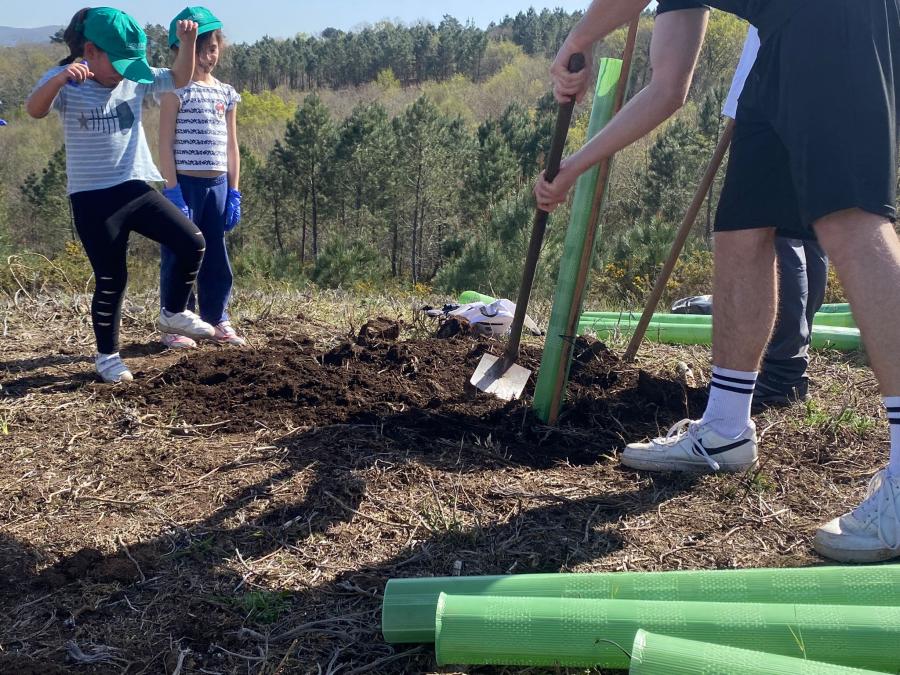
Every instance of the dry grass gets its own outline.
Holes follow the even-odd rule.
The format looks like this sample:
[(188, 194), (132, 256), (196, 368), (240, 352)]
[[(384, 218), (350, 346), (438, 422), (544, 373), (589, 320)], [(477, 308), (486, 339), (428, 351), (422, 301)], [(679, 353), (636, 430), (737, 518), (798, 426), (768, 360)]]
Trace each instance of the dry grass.
[[(460, 428), (456, 435), (431, 436), (417, 428), (385, 430), (377, 425), (345, 424), (296, 429), (288, 419), (245, 433), (224, 433), (215, 419), (206, 426), (184, 424), (177, 414), (135, 404), (124, 392), (94, 383), (90, 355), (93, 343), (85, 296), (20, 297), (0, 313), (0, 496), (0, 575), (9, 580), (0, 591), (0, 671), (112, 673), (438, 673), (430, 647), (393, 648), (379, 634), (379, 603), (386, 579), (396, 576), (614, 570), (639, 570), (806, 565), (820, 562), (808, 544), (815, 527), (856, 501), (883, 455), (886, 427), (871, 372), (854, 358), (832, 353), (815, 355), (812, 367), (814, 398), (807, 407), (769, 412), (759, 418), (764, 462), (748, 475), (688, 477), (650, 476), (620, 469), (610, 451), (589, 464), (522, 462), (515, 446), (477, 430)], [(234, 308), (255, 349), (285, 337), (308, 335), (325, 349), (372, 315), (405, 319), (407, 337), (424, 336), (430, 328), (409, 311), (417, 300), (366, 299), (334, 294), (239, 294)], [(152, 350), (154, 301), (149, 297), (128, 304), (124, 327), (126, 359), (147, 379), (185, 356)], [(709, 356), (705, 349), (656, 346), (643, 351), (640, 367), (671, 378), (679, 361), (691, 362), (702, 381)], [(466, 672), (504, 673), (513, 671), (484, 668)]]

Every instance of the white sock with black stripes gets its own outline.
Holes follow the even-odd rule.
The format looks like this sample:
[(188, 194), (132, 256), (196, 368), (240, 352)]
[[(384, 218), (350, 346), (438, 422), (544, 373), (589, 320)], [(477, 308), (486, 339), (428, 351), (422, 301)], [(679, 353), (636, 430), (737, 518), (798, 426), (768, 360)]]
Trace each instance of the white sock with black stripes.
[(753, 393), (758, 373), (732, 370), (714, 366), (711, 380), (708, 403), (702, 419), (702, 424), (709, 424), (714, 431), (728, 438), (736, 438), (742, 434), (749, 425)]
[(900, 477), (900, 396), (894, 396), (892, 397), (884, 397), (883, 401), (887, 410), (890, 429), (891, 447), (888, 468), (888, 474), (894, 477)]

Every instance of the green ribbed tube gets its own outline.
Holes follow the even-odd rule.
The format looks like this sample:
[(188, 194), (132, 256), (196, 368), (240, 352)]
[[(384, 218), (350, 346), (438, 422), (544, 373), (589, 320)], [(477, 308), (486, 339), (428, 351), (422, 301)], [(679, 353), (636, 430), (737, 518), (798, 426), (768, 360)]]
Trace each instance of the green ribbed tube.
[(435, 613), (439, 594), (524, 597), (649, 600), (850, 605), (900, 605), (900, 564), (872, 566), (830, 566), (777, 569), (691, 570), (660, 572), (613, 572), (582, 574), (534, 574), (458, 577), (432, 577), (389, 580), (385, 588), (382, 615), (382, 629), (385, 640), (390, 643), (434, 643)]
[[(636, 322), (641, 318), (639, 313), (628, 311), (617, 312), (613, 311), (589, 311), (582, 314), (580, 318), (580, 323), (599, 320), (611, 320)], [(707, 324), (712, 324), (712, 315), (674, 314), (658, 313), (653, 315), (652, 321), (660, 323)], [(828, 326), (852, 328), (856, 327), (852, 313), (819, 313), (814, 315), (814, 324), (818, 326)]]
[[(671, 344), (710, 344), (712, 337), (712, 326), (711, 322), (689, 323), (670, 323), (651, 321), (647, 327), (645, 339), (656, 342)], [(812, 349), (835, 349), (843, 351), (861, 350), (862, 346), (859, 329), (814, 324), (810, 340)], [(579, 333), (594, 332), (600, 340), (616, 334), (627, 336), (632, 334), (639, 321), (623, 317), (622, 319), (592, 318), (580, 321), (578, 328)]]
[(781, 655), (888, 672), (900, 670), (900, 607), (647, 601), (641, 600), (599, 600), (440, 595), (435, 616), (435, 648), (438, 665), (504, 665), (515, 666), (629, 668), (629, 659), (621, 648), (632, 646), (638, 629), (694, 640), (705, 640), (720, 644)]
[[(536, 383), (533, 407), (537, 416), (545, 422), (548, 418), (554, 393), (554, 386), (564, 352), (564, 335), (569, 329), (567, 325), (573, 306), (581, 304), (582, 298), (574, 298), (578, 272), (588, 230), (594, 195), (599, 175), (599, 166), (595, 166), (579, 177), (576, 183), (571, 210), (570, 220), (566, 234), (551, 314), (544, 344), (544, 349)], [(623, 64), (620, 59), (600, 59), (598, 79), (587, 134), (588, 139), (593, 138), (613, 117), (616, 91)], [(563, 386), (568, 375), (568, 364)], [(599, 238), (599, 232), (594, 241), (595, 245)]]
[(650, 633), (640, 629), (636, 635), (631, 651), (632, 659), (628, 675), (695, 675), (699, 673), (706, 675), (875, 675), (875, 671), (806, 660), (767, 653)]

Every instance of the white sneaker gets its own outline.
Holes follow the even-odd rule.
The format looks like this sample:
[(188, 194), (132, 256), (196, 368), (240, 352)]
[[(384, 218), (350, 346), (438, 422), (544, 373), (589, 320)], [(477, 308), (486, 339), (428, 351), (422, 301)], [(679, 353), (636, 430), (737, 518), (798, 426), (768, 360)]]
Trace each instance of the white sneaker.
[(122, 360), (118, 352), (113, 354), (97, 354), (95, 361), (95, 367), (97, 372), (105, 383), (129, 382), (133, 380), (133, 375)]
[(758, 458), (756, 428), (752, 421), (738, 438), (727, 438), (717, 433), (707, 424), (686, 419), (674, 425), (665, 436), (656, 438), (646, 443), (633, 443), (628, 445), (619, 459), (623, 465), (636, 469), (654, 471), (705, 472), (715, 471), (737, 472), (746, 470), (756, 464)]
[(161, 332), (176, 334), (195, 339), (203, 339), (214, 338), (215, 330), (213, 326), (205, 322), (196, 314), (188, 310), (178, 313), (169, 313), (165, 310), (161, 310), (156, 326)]
[(818, 553), (839, 562), (862, 563), (885, 561), (900, 556), (900, 476), (889, 476), (885, 469), (872, 476), (868, 487), (866, 499), (854, 510), (830, 521), (817, 530), (813, 544)]
[(168, 349), (188, 349), (197, 347), (197, 343), (191, 338), (177, 334), (171, 333), (163, 333), (161, 337), (161, 341)]
[(246, 346), (246, 339), (238, 335), (230, 322), (226, 320), (221, 322), (215, 326), (215, 334), (212, 339), (219, 344), (228, 344), (236, 346)]

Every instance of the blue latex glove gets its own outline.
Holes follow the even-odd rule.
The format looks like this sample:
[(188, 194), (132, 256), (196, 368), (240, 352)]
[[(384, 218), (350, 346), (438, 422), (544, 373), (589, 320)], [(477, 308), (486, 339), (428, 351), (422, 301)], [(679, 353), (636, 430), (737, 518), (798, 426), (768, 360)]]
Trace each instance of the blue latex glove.
[(0, 119), (0, 126), (6, 126), (7, 124), (6, 120)]
[(182, 213), (190, 220), (192, 219), (191, 212), (185, 201), (180, 185), (176, 184), (174, 187), (162, 189), (162, 194), (172, 203), (181, 210)]
[(230, 188), (227, 195), (225, 219), (225, 231), (231, 231), (240, 222), (241, 216), (241, 192), (235, 188)]

